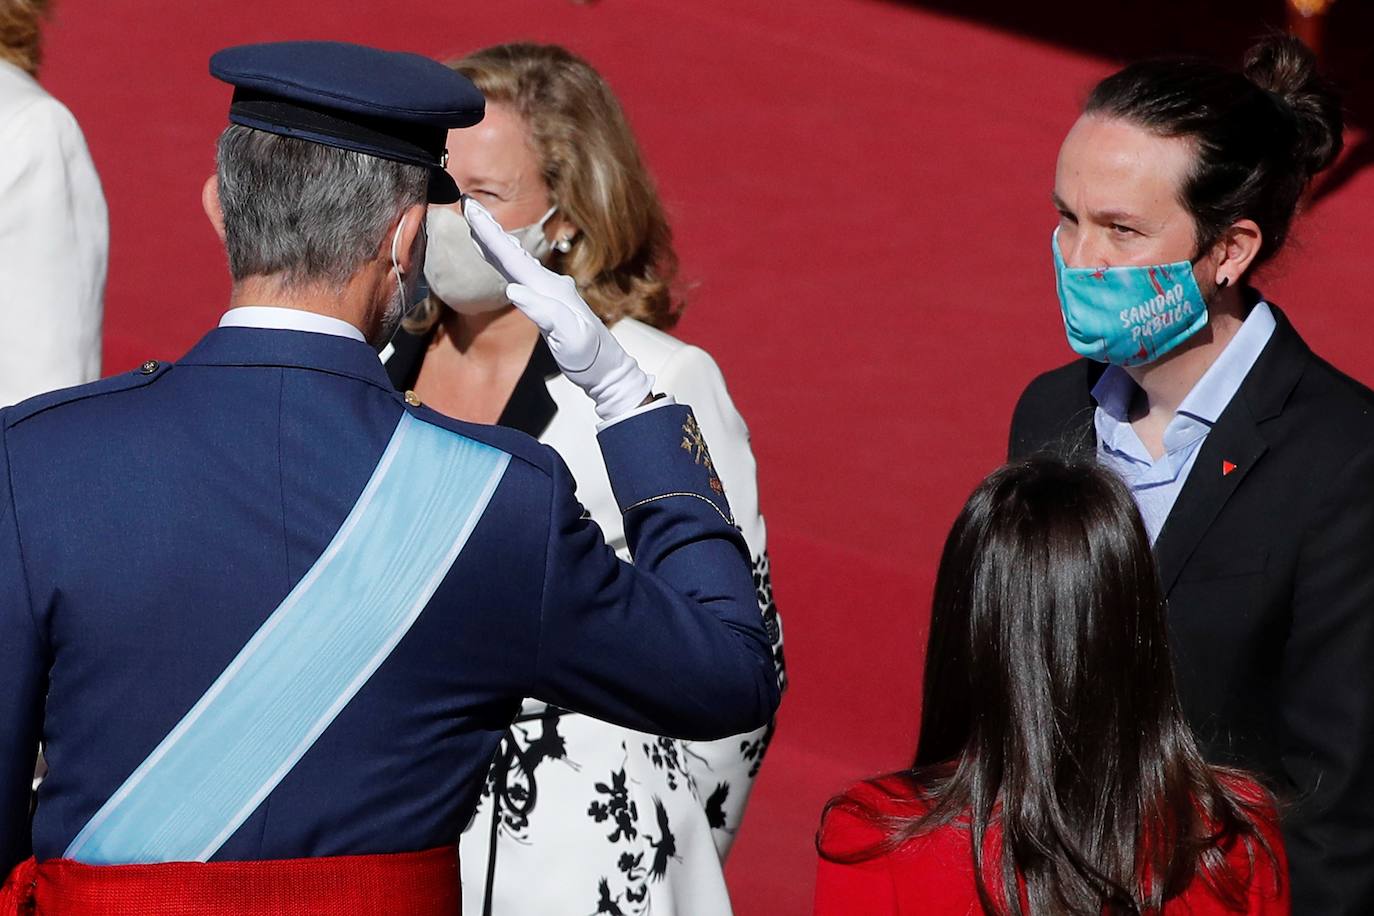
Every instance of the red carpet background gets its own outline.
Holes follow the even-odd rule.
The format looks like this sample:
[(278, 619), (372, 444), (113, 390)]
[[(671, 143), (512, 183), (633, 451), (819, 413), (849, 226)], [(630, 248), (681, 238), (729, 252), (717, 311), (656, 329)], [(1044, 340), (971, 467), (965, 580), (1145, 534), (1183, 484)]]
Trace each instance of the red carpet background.
[[(727, 872), (742, 916), (808, 912), (814, 859), (810, 840), (825, 798), (859, 777), (902, 764), (911, 754), (917, 722), (923, 633), (933, 569), (944, 534), (967, 493), (1001, 459), (1011, 405), (1031, 375), (1068, 359), (1054, 297), (1049, 243), (1055, 217), (1049, 201), (1056, 151), (1090, 83), (1113, 66), (1080, 15), (1060, 39), (1043, 5), (1031, 30), (1002, 15), (1013, 4), (907, 4), (860, 0), (737, 2), (726, 0), (609, 0), (586, 7), (559, 0), (381, 3), (358, 0), (212, 0), (173, 5), (135, 0), (58, 0), (43, 80), (82, 122), (110, 202), (112, 244), (105, 332), (107, 373), (180, 354), (217, 320), (229, 290), (224, 258), (198, 204), (230, 93), (207, 75), (207, 56), (225, 44), (289, 38), (335, 38), (447, 56), (499, 41), (531, 39), (564, 43), (587, 57), (607, 76), (627, 107), (673, 217), (690, 305), (677, 333), (716, 355), (753, 432), (792, 678), (779, 730)], [(1367, 291), (1374, 279), (1374, 172), (1352, 169), (1298, 226), (1291, 245), (1261, 283), (1320, 353), (1367, 382), (1374, 379)], [(1242, 20), (1222, 24), (1244, 38), (1258, 23)]]

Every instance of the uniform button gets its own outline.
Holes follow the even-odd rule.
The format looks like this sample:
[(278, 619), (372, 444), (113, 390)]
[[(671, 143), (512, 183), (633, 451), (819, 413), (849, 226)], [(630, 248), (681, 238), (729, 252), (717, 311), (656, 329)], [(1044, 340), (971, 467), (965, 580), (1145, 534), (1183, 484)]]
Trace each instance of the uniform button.
[(148, 360), (141, 365), (138, 371), (144, 375), (150, 375), (156, 372), (160, 366), (157, 360)]
[(421, 399), (417, 396), (413, 390), (407, 390), (404, 394), (404, 399), (409, 406), (418, 407), (422, 405)]

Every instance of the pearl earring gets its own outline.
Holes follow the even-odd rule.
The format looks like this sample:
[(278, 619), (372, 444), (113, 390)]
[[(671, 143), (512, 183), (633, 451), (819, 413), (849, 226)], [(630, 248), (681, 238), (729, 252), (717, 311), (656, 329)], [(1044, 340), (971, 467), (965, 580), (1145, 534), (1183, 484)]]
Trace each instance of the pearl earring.
[(572, 244), (572, 239), (565, 237), (557, 240), (554, 244), (555, 250), (562, 254), (566, 254), (571, 250)]

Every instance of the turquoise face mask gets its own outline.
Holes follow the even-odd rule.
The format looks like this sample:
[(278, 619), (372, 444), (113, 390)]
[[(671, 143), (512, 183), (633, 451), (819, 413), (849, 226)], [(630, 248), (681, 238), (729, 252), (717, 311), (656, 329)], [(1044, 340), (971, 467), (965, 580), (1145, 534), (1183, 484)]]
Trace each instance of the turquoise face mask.
[(1208, 324), (1208, 311), (1188, 260), (1165, 265), (1088, 268), (1067, 268), (1058, 245), (1056, 228), (1052, 241), (1058, 294), (1069, 344), (1080, 355), (1102, 362), (1128, 367), (1150, 363), (1177, 347)]

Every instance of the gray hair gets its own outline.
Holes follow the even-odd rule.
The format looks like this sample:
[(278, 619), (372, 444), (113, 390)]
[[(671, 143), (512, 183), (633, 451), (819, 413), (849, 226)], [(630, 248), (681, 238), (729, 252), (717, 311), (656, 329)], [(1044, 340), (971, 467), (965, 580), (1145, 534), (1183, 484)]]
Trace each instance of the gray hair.
[(408, 207), (427, 201), (428, 174), (427, 169), (232, 124), (220, 136), (217, 153), (217, 177), (231, 274), (236, 282), (255, 275), (277, 275), (286, 287), (324, 283), (341, 288), (376, 251), (393, 221)]

